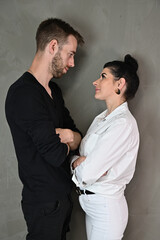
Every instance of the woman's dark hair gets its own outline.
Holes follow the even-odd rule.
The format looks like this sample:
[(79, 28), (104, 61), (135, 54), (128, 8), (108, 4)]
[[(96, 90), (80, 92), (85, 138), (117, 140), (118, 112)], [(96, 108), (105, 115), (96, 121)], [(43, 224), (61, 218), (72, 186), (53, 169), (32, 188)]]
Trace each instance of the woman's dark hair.
[(124, 78), (126, 81), (126, 90), (124, 94), (125, 99), (128, 100), (132, 99), (135, 95), (139, 86), (139, 78), (137, 74), (138, 67), (138, 63), (137, 62), (131, 55), (127, 54), (124, 58), (124, 62), (122, 61), (118, 61), (118, 60), (106, 63), (104, 66), (104, 68), (109, 68), (111, 72), (115, 78), (115, 81), (119, 80), (120, 78)]

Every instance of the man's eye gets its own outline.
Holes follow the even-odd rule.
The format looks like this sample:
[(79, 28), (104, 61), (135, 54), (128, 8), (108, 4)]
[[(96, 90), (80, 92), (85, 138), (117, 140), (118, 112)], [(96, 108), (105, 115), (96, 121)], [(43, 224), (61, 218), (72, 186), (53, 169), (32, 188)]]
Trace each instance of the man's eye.
[(103, 77), (101, 78), (105, 78), (105, 75), (104, 74), (100, 75)]

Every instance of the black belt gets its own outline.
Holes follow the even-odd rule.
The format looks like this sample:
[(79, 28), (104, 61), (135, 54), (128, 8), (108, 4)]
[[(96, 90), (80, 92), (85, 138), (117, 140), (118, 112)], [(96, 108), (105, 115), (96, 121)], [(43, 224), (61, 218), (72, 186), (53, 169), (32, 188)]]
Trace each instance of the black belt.
[(82, 190), (78, 187), (76, 187), (76, 191), (78, 195), (87, 194), (94, 194), (96, 193), (86, 190)]

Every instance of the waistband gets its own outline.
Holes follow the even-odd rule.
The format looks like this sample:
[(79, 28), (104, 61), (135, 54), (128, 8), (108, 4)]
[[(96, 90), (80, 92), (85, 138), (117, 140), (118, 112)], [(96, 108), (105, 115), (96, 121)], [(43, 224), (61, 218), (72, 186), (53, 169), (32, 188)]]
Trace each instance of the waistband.
[(96, 193), (86, 190), (82, 190), (78, 187), (76, 187), (76, 191), (79, 196), (83, 194), (87, 194), (86, 195), (90, 194), (94, 194)]

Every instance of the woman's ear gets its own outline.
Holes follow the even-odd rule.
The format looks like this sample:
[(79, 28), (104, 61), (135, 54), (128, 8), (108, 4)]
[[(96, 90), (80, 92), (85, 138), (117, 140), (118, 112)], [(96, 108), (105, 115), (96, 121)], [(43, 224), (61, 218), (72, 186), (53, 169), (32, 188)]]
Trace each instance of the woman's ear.
[(123, 89), (126, 84), (126, 82), (125, 78), (120, 78), (118, 82), (120, 83), (118, 83), (118, 87), (121, 91)]

